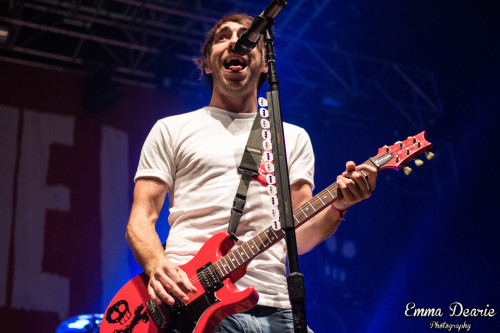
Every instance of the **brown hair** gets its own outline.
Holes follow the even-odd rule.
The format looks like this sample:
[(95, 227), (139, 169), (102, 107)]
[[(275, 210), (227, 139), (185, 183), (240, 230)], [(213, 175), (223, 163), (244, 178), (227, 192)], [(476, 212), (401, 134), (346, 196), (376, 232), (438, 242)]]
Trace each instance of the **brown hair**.
[[(215, 34), (222, 25), (227, 22), (235, 22), (244, 25), (250, 26), (251, 22), (252, 22), (254, 18), (244, 13), (228, 13), (221, 18), (211, 30), (207, 33), (207, 37), (201, 49), (201, 56), (193, 59), (196, 64), (197, 64), (201, 71), (201, 77), (205, 77), (205, 81), (209, 83), (213, 90), (213, 78), (211, 74), (207, 74), (204, 69), (208, 64), (209, 59), (211, 54), (211, 51), (215, 36)], [(265, 49), (262, 37), (259, 41), (257, 46), (261, 54), (265, 57)], [(258, 89), (263, 85), (267, 78), (267, 73), (262, 73), (259, 80)]]

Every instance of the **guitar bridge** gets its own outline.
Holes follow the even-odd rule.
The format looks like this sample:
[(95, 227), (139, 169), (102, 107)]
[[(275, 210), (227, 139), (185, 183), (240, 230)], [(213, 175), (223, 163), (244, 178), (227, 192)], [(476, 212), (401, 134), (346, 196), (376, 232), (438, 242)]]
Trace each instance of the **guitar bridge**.
[(159, 329), (163, 329), (167, 327), (167, 320), (163, 314), (159, 306), (150, 299), (146, 303), (148, 311), (153, 321), (157, 327)]
[(216, 270), (211, 262), (210, 262), (197, 270), (197, 275), (199, 280), (203, 286), (203, 287), (207, 293), (211, 293), (216, 291), (223, 287), (223, 282)]

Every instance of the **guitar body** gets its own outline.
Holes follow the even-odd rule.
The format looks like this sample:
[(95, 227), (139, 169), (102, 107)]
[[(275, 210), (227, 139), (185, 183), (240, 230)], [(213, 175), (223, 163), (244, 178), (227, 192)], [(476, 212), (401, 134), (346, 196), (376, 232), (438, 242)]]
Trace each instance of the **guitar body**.
[[(246, 265), (241, 267), (227, 278), (223, 280), (223, 284), (215, 292), (205, 291), (201, 285), (196, 284), (197, 294), (188, 294), (189, 302), (185, 307), (177, 301), (175, 305), (171, 306), (164, 304), (158, 307), (167, 321), (166, 329), (159, 329), (154, 322), (147, 304), (150, 299), (147, 289), (148, 279), (144, 273), (135, 277), (122, 287), (111, 301), (105, 312), (100, 329), (100, 333), (154, 333), (158, 332), (201, 333), (211, 333), (222, 319), (233, 314), (246, 311), (252, 308), (258, 303), (258, 293), (251, 287), (240, 292), (233, 283), (246, 273)], [(197, 276), (197, 271), (208, 263), (216, 261), (225, 255), (235, 244), (227, 233), (219, 233), (208, 240), (191, 261), (179, 267), (191, 278)]]

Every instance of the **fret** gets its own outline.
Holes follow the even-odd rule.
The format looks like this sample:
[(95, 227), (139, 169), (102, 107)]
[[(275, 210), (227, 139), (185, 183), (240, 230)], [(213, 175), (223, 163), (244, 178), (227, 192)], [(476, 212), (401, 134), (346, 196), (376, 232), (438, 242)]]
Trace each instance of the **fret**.
[[(250, 240), (255, 244), (250, 247), (256, 247), (257, 249), (257, 253), (259, 253), (259, 247), (256, 243), (255, 241), (255, 237), (254, 237)], [(255, 256), (255, 253), (254, 254)]]
[(230, 259), (228, 262), (229, 257), (227, 256), (223, 258), (225, 258), (225, 261), (226, 267), (230, 268), (228, 270), (228, 272), (230, 272), (236, 267), (231, 268), (231, 263)]
[(336, 198), (329, 190), (328, 188), (324, 189), (329, 193), (333, 200), (334, 199), (335, 201)]
[(223, 276), (223, 274), (221, 273), (224, 273), (220, 270), (219, 263), (220, 262), (215, 262), (213, 265), (214, 269), (216, 270), (219, 275), (219, 276)]
[(310, 201), (311, 201), (310, 199), (307, 203), (309, 204), (314, 211), (315, 213), (316, 211), (316, 210), (313, 205), (312, 205)]
[(249, 242), (247, 242), (245, 243), (248, 249), (252, 255), (252, 258), (255, 257), (255, 254), (250, 247), (250, 246)]
[[(309, 207), (306, 206), (306, 203), (305, 203), (301, 206), (303, 206), (303, 209), (306, 213), (307, 211), (309, 215), (310, 213), (309, 212)], [(308, 218), (310, 216), (308, 215), (307, 215)]]
[(243, 246), (240, 246), (239, 249), (241, 249), (240, 255), (242, 258), (243, 260), (243, 254), (245, 254), (247, 258), (248, 259), (244, 260), (244, 262), (248, 260), (249, 259), (250, 259), (249, 255), (245, 252), (247, 251), (244, 251)]
[(225, 256), (220, 262), (223, 270), (224, 271), (224, 275), (229, 275), (227, 274), (231, 271), (227, 269), (227, 265), (228, 267), (227, 263), (222, 263), (224, 262), (223, 261), (225, 262), (226, 258), (225, 260)]
[(250, 242), (246, 243), (246, 244), (253, 256), (255, 256), (255, 253), (253, 252), (252, 247), (256, 247), (254, 246), (250, 246), (249, 243)]
[[(258, 234), (257, 235), (257, 236), (259, 239), (263, 247), (264, 245), (264, 243), (260, 237), (260, 233)], [(258, 249), (260, 250), (264, 249), (262, 248)], [(258, 244), (257, 246), (259, 247)]]
[(270, 242), (271, 244), (273, 242), (271, 238), (269, 237), (268, 230), (270, 229), (267, 229), (266, 232), (264, 232), (266, 236)]
[(223, 268), (221, 264), (221, 261), (220, 260), (215, 263), (214, 264), (215, 267), (219, 274), (219, 275), (223, 276), (227, 274), (227, 272), (225, 272), (222, 270)]
[(320, 201), (323, 205), (324, 207), (325, 205), (325, 204), (321, 199), (319, 195), (317, 196), (316, 196)]
[[(325, 191), (322, 191), (320, 194), (323, 193), (323, 200), (324, 198), (326, 202), (328, 200), (328, 198)], [(319, 196), (318, 194), (318, 199), (319, 197)], [(321, 199), (320, 200), (323, 202)]]
[(220, 261), (218, 261), (216, 266), (217, 271), (220, 276), (224, 276), (227, 275), (227, 272), (224, 271), (222, 266), (221, 265)]
[(299, 224), (301, 223), (301, 222), (294, 214), (293, 216), (296, 221), (298, 225)]
[[(267, 243), (266, 245), (266, 239), (265, 237), (263, 243), (265, 249), (268, 245)], [(258, 233), (261, 234), (265, 232), (260, 232), (262, 233)]]
[(305, 213), (302, 208), (302, 206), (299, 206), (300, 211), (301, 211), (305, 218), (306, 217), (307, 218), (308, 217)]
[(242, 262), (239, 261), (236, 257), (235, 255), (236, 262), (237, 260), (238, 265), (240, 265), (244, 262), (246, 261), (244, 259), (238, 250), (238, 249), (239, 248), (235, 249), (231, 252), (236, 253), (237, 253), (240, 257), (242, 261)]
[(235, 260), (237, 264), (238, 264), (238, 262), (236, 258), (233, 253), (232, 251), (230, 254), (230, 258), (228, 259), (230, 259), (229, 263), (233, 265), (233, 269), (236, 269), (239, 265), (236, 265), (234, 262)]
[(274, 236), (274, 237), (279, 238), (279, 237), (276, 233), (276, 232), (273, 228), (269, 228), (269, 230), (273, 232)]

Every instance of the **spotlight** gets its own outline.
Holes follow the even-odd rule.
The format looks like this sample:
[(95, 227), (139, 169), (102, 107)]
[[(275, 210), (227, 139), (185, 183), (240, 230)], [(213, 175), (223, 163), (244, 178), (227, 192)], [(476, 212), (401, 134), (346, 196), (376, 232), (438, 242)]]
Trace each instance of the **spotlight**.
[(0, 27), (0, 44), (6, 44), (9, 34), (9, 28), (1, 26)]

